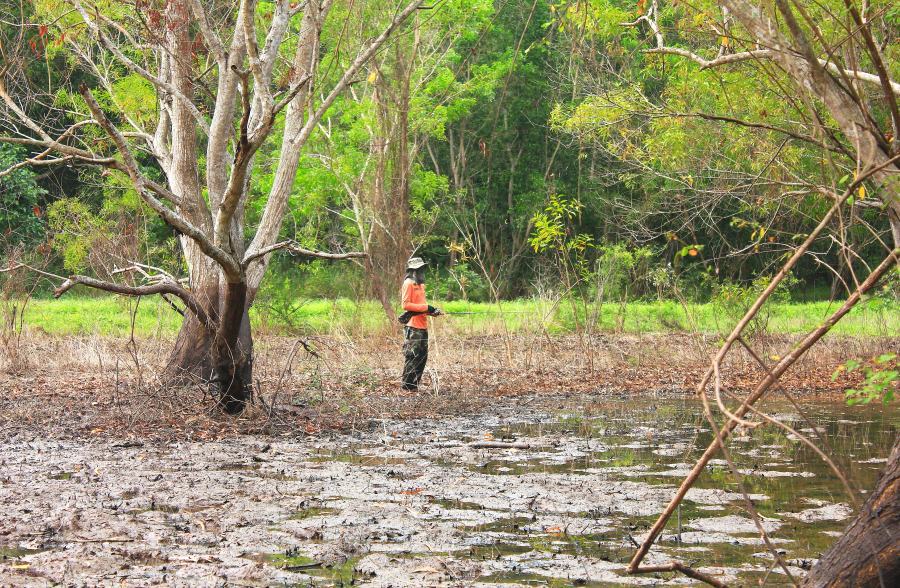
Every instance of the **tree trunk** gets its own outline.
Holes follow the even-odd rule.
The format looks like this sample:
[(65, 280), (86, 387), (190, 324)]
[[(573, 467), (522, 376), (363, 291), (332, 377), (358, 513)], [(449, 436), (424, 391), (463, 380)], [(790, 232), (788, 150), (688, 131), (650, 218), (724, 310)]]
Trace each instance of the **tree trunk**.
[(205, 310), (209, 316), (221, 321), (217, 332), (213, 332), (200, 323), (192, 313), (187, 313), (177, 337), (166, 371), (168, 381), (173, 385), (183, 385), (194, 380), (208, 385), (224, 410), (230, 414), (241, 413), (250, 397), (252, 388), (252, 337), (248, 311), (253, 298), (253, 292), (248, 292), (245, 284), (225, 284), (221, 297), (218, 283), (211, 283), (203, 289), (203, 298), (209, 302)]
[(211, 357), (213, 364), (213, 390), (218, 392), (217, 396), (222, 407), (228, 415), (242, 412), (252, 393), (252, 348), (241, 344), (241, 336), (242, 326), (246, 324), (249, 337), (249, 321), (244, 319), (248, 313), (248, 292), (246, 283), (225, 283), (220, 325), (212, 344)]
[(840, 586), (871, 587), (887, 587), (900, 585), (900, 436), (893, 447), (889, 460), (879, 480), (858, 515), (851, 523), (841, 538), (823, 555), (804, 581), (803, 586), (810, 587)]

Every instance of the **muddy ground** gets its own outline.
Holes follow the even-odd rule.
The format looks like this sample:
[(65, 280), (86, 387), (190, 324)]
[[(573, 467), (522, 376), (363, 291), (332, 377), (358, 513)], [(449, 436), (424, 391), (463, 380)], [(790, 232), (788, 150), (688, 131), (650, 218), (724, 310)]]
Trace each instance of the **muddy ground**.
[[(396, 388), (397, 350), (380, 342), (313, 341), (319, 357), (305, 355), (292, 340), (265, 340), (258, 346), (260, 395), (244, 416), (234, 419), (219, 415), (201, 389), (167, 390), (152, 381), (160, 356), (160, 342), (139, 341), (134, 348), (108, 340), (38, 338), (28, 342), (25, 367), (0, 378), (9, 393), (0, 404), (0, 586), (95, 585), (270, 586), (347, 585), (384, 586), (554, 586), (688, 583), (678, 575), (624, 576), (623, 567), (689, 467), (712, 437), (687, 386), (703, 357), (687, 338), (631, 338), (599, 340), (589, 366), (577, 340), (520, 341), (508, 347), (502, 339), (457, 341), (435, 349), (427, 390), (404, 396)], [(841, 531), (854, 510), (836, 477), (792, 435), (770, 427), (739, 434), (732, 446), (744, 482), (791, 574), (798, 578)], [(678, 560), (737, 585), (789, 583), (753, 526), (735, 478), (720, 459), (709, 467), (645, 562)], [(787, 381), (841, 465), (860, 488), (871, 488), (898, 429), (898, 412), (871, 406), (848, 408), (835, 395), (846, 383), (828, 383), (835, 364), (893, 342), (871, 342), (826, 346)], [(773, 398), (766, 410), (807, 434), (817, 434), (786, 400)], [(728, 365), (735, 390), (759, 375), (748, 358), (737, 355)], [(517, 441), (526, 449), (481, 449), (469, 443), (487, 440)], [(770, 357), (790, 341), (774, 340), (758, 343)]]
[[(0, 445), (0, 500), (5, 505), (0, 527), (0, 584), (17, 586), (78, 585), (286, 586), (331, 585), (395, 586), (484, 586), (686, 584), (685, 578), (667, 574), (631, 578), (623, 574), (624, 565), (692, 461), (710, 437), (694, 401), (670, 394), (651, 397), (559, 398), (555, 410), (507, 403), (482, 414), (449, 418), (373, 422), (366, 431), (265, 438), (246, 436), (211, 442), (153, 442), (101, 440), (11, 440)], [(840, 531), (853, 512), (836, 479), (789, 434), (758, 429), (735, 440), (734, 451), (767, 530), (797, 578)], [(675, 558), (737, 585), (788, 583), (763, 545), (724, 462), (716, 460), (645, 561), (660, 564)], [(898, 414), (812, 400), (805, 405), (856, 482), (870, 487), (900, 423)], [(468, 443), (488, 439), (527, 443), (527, 449), (479, 449)], [(802, 429), (800, 416), (774, 404), (771, 412)]]

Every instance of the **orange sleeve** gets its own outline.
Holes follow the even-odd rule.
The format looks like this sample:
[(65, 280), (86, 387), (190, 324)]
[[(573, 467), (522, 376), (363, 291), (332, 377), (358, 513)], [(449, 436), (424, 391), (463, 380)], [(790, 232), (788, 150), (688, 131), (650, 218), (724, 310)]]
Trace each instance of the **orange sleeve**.
[(414, 312), (427, 312), (428, 306), (425, 302), (423, 292), (421, 296), (416, 296), (420, 291), (413, 287), (414, 285), (411, 280), (405, 280), (402, 286), (401, 296), (402, 300), (402, 306), (404, 310)]

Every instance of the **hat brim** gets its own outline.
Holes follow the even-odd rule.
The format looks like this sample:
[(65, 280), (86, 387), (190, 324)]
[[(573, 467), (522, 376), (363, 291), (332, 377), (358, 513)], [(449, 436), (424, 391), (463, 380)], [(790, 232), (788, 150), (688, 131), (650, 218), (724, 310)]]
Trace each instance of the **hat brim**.
[(428, 265), (428, 263), (424, 261), (419, 262), (411, 263), (407, 265), (407, 269), (418, 269), (427, 265)]

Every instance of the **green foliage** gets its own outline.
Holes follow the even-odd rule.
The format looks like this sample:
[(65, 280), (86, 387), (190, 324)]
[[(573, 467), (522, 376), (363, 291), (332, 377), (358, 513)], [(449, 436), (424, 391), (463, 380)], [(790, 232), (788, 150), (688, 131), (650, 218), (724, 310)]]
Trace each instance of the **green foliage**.
[[(731, 282), (723, 282), (715, 285), (711, 303), (727, 320), (730, 325), (736, 324), (746, 313), (758, 297), (771, 283), (771, 278), (766, 276), (760, 276), (747, 285)], [(761, 334), (768, 332), (770, 321), (773, 315), (773, 304), (784, 304), (790, 300), (790, 288), (796, 285), (796, 279), (789, 276), (780, 282), (765, 304), (748, 324), (745, 332), (749, 335)]]
[(109, 103), (105, 106), (114, 108), (141, 124), (146, 125), (156, 120), (156, 92), (153, 84), (137, 74), (130, 74), (117, 79), (112, 85), (112, 92), (109, 96)]
[(846, 400), (848, 405), (861, 404), (867, 404), (875, 400), (880, 400), (885, 404), (890, 403), (895, 397), (900, 387), (900, 362), (896, 353), (886, 353), (872, 359), (866, 363), (862, 363), (856, 360), (849, 360), (835, 371), (832, 377), (833, 382), (843, 372), (850, 373), (860, 369), (864, 375), (863, 385), (858, 389), (849, 389), (845, 391)]
[[(44, 232), (42, 202), (47, 192), (37, 184), (34, 172), (28, 167), (22, 167), (0, 178), (0, 231), (2, 240), (9, 245), (18, 244), (30, 244), (40, 240)], [(24, 149), (0, 143), (0, 170), (5, 170), (23, 161), (26, 156)]]
[(629, 287), (640, 280), (648, 278), (649, 265), (654, 256), (652, 250), (647, 247), (630, 247), (620, 243), (615, 244), (605, 244), (598, 247), (599, 254), (596, 264), (596, 270), (597, 280), (603, 290), (597, 295), (610, 300), (624, 301), (628, 298)]
[(587, 248), (590, 240), (589, 236), (575, 235), (570, 235), (570, 225), (583, 208), (582, 204), (574, 200), (568, 199), (561, 195), (553, 194), (544, 210), (534, 215), (532, 221), (534, 227), (529, 242), (535, 252), (544, 252), (550, 250), (560, 251), (583, 250)]
[(111, 224), (100, 216), (94, 213), (86, 203), (74, 198), (64, 198), (58, 200), (49, 206), (47, 212), (49, 227), (53, 235), (52, 246), (63, 258), (65, 268), (73, 272), (81, 271), (87, 266), (89, 255), (94, 245), (98, 240), (108, 236), (112, 229)]
[(490, 289), (483, 275), (471, 267), (468, 259), (464, 255), (462, 260), (448, 268), (445, 272), (437, 272), (429, 278), (429, 295), (439, 300), (459, 300), (477, 302), (487, 302), (490, 298)]

